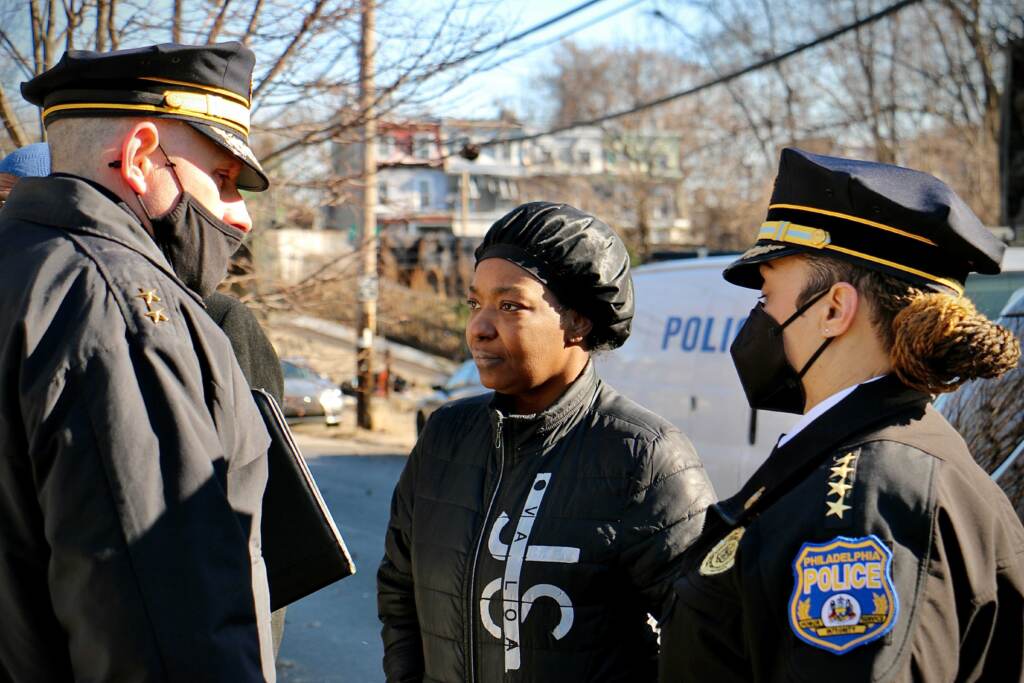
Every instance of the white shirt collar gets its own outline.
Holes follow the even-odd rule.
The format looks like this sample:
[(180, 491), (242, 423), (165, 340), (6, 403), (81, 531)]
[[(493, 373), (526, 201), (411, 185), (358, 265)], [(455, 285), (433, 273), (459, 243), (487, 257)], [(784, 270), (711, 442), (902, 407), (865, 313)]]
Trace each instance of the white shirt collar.
[(781, 435), (776, 448), (782, 447), (784, 445), (819, 417), (846, 397), (851, 393), (859, 386), (881, 379), (885, 375), (874, 377), (859, 384), (853, 385), (836, 392), (817, 404), (801, 417), (790, 431)]

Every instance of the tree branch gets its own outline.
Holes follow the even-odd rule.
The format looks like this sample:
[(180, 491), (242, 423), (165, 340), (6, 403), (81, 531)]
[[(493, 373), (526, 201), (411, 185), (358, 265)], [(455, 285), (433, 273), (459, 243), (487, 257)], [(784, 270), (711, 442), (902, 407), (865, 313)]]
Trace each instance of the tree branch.
[(256, 30), (264, 0), (255, 0), (249, 22), (244, 35), (242, 38), (242, 43), (247, 46)]
[(24, 146), (29, 143), (21, 128), (20, 124), (11, 108), (2, 85), (0, 83), (0, 118), (9, 137), (15, 147), (19, 148)]
[(270, 69), (254, 89), (252, 98), (256, 99), (263, 90), (279, 75), (296, 51), (299, 45), (319, 17), (327, 0), (316, 0), (314, 6), (306, 15), (300, 28)]
[(223, 27), (226, 14), (232, 0), (222, 0), (219, 10), (207, 37), (207, 44), (211, 44), (215, 43), (217, 38)]

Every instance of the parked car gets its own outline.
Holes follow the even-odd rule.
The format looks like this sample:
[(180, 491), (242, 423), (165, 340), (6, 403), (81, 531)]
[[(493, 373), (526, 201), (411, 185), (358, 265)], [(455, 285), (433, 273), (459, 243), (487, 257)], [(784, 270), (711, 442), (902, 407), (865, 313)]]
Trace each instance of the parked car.
[(467, 360), (458, 367), (443, 385), (433, 387), (434, 393), (423, 399), (417, 404), (416, 417), (416, 424), (417, 436), (421, 432), (430, 414), (442, 405), (450, 401), (490, 392), (481, 383), (477, 368), (473, 360)]
[(292, 361), (281, 360), (284, 377), (284, 400), (283, 413), (291, 423), (313, 419), (323, 419), (327, 425), (339, 425), (343, 407), (343, 401), (341, 389), (328, 379), (309, 368)]

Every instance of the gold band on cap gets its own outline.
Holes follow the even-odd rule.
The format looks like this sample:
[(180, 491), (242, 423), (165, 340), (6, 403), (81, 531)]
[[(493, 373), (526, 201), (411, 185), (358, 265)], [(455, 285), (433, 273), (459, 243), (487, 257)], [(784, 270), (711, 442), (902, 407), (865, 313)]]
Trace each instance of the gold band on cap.
[(246, 107), (250, 106), (250, 101), (241, 95), (232, 91), (203, 84), (176, 80), (158, 77), (139, 77), (139, 80), (143, 80), (150, 81), (172, 85), (183, 86), (200, 90), (235, 100)]
[(848, 214), (840, 213), (803, 205), (789, 204), (770, 204), (767, 210), (778, 209), (793, 209), (825, 215), (851, 221), (893, 233), (901, 236), (919, 241), (932, 246), (937, 246), (936, 243), (924, 237), (880, 223)]
[(169, 91), (164, 94), (164, 105), (114, 103), (102, 102), (60, 104), (44, 109), (42, 113), (43, 119), (54, 113), (72, 110), (100, 110), (148, 112), (173, 114), (197, 118), (227, 126), (239, 132), (245, 136), (249, 134), (250, 113), (248, 108), (238, 103), (213, 94), (181, 91)]
[(796, 224), (789, 221), (769, 221), (762, 224), (759, 232), (758, 239), (793, 243), (820, 249), (831, 243), (830, 233), (822, 229)]
[[(762, 224), (758, 234), (758, 240), (767, 240), (792, 244), (819, 249), (824, 249), (836, 251), (870, 261), (912, 274), (936, 282), (952, 289), (962, 295), (964, 290), (963, 285), (951, 279), (938, 276), (898, 263), (844, 247), (832, 244), (829, 233), (821, 229), (795, 224), (788, 221), (770, 221)], [(772, 208), (805, 208), (792, 205), (773, 205)], [(918, 238), (930, 244), (935, 244), (924, 238)], [(847, 216), (840, 214), (831, 214), (846, 218)], [(896, 232), (902, 232), (895, 229), (891, 229)], [(830, 213), (824, 211), (819, 213)]]
[(164, 105), (190, 115), (201, 114), (237, 124), (248, 134), (250, 123), (250, 112), (248, 107), (214, 94), (206, 94), (182, 91), (166, 91), (164, 95)]

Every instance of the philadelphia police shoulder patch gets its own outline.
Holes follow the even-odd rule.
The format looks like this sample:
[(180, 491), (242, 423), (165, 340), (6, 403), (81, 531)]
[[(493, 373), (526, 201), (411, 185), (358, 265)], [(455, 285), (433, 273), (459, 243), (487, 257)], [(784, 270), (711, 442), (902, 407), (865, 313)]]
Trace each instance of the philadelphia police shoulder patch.
[(804, 543), (793, 562), (794, 589), (789, 605), (789, 623), (795, 635), (806, 643), (836, 654), (841, 654), (882, 637), (894, 627), (899, 611), (899, 602), (891, 574), (892, 553), (876, 535), (853, 538), (839, 536), (825, 543)]

